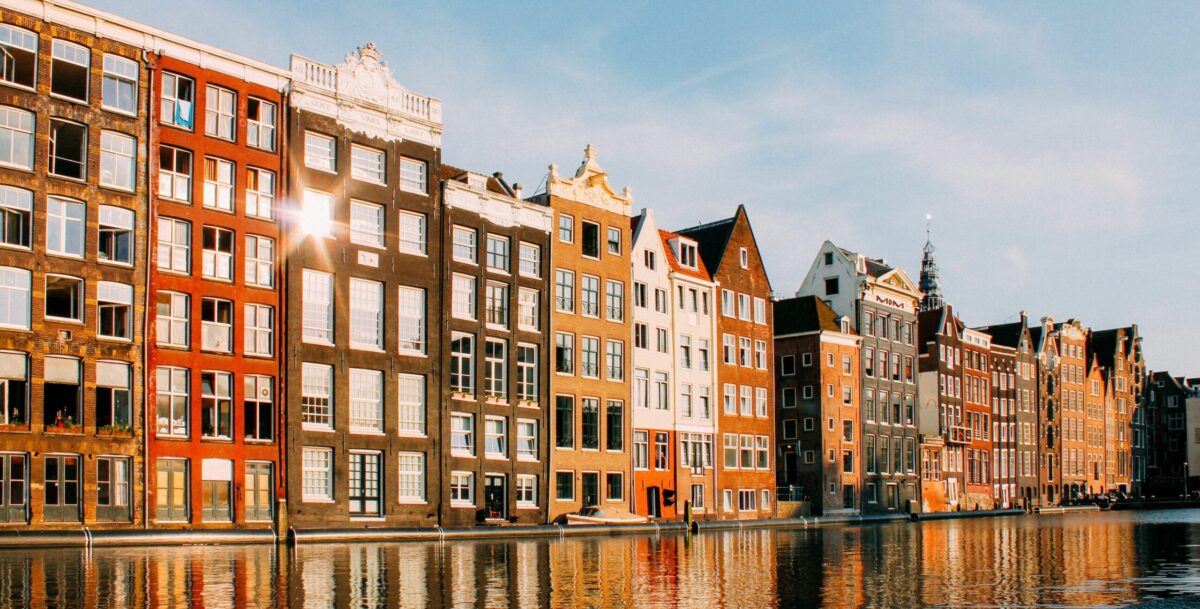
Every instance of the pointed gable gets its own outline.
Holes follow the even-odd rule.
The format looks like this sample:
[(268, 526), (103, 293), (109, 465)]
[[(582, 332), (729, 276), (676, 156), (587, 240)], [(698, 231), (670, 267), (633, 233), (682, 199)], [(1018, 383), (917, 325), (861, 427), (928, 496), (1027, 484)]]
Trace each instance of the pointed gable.
[(677, 234), (692, 238), (699, 244), (701, 258), (713, 279), (722, 271), (724, 264), (739, 265), (739, 251), (729, 247), (731, 241), (739, 237), (735, 237), (739, 231), (745, 231), (746, 241), (753, 252), (751, 256), (751, 264), (757, 264), (767, 284), (768, 293), (770, 289), (770, 281), (761, 258), (761, 250), (758, 245), (754, 232), (744, 205), (739, 205), (734, 216), (727, 219), (691, 228), (676, 231)]

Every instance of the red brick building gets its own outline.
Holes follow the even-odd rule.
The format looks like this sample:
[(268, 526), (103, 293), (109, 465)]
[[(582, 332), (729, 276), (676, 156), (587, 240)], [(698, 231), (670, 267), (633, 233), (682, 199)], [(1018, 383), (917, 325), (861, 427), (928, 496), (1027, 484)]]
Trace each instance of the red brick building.
[(281, 93), (288, 81), (284, 71), (210, 49), (179, 43), (150, 56), (152, 87), (151, 122), (154, 127), (150, 167), (154, 177), (149, 238), (155, 246), (150, 257), (148, 359), (148, 470), (152, 473), (147, 502), (153, 524), (160, 527), (225, 528), (234, 526), (271, 527), (283, 489), (280, 471), (282, 416), (279, 380), (281, 343), (281, 284), (278, 219), (283, 193), (281, 187)]
[(993, 509), (992, 468), (993, 451), (990, 370), (990, 336), (965, 327), (962, 333), (962, 376), (965, 425), (971, 430), (969, 443), (966, 447), (965, 472), (966, 479), (963, 509)]
[(717, 417), (717, 432), (720, 454), (715, 483), (720, 494), (720, 517), (734, 519), (769, 517), (775, 513), (773, 487), (775, 483), (773, 401), (773, 370), (772, 291), (745, 207), (740, 205), (732, 218), (677, 231), (681, 235), (697, 240), (700, 255), (715, 281), (720, 295), (715, 337), (719, 337), (721, 349), (716, 371), (721, 405)]

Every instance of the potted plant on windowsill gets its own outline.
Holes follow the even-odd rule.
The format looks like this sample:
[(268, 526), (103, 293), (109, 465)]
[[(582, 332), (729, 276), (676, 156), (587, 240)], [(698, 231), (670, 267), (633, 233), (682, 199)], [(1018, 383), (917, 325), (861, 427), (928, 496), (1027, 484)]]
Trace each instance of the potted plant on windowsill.
[(19, 423), (13, 423), (0, 423), (0, 431), (28, 431), (29, 427), (28, 423), (23, 422)]
[(97, 430), (97, 435), (102, 436), (127, 436), (132, 434), (131, 427), (129, 424), (109, 424), (98, 427)]
[(57, 419), (54, 423), (45, 425), (46, 432), (63, 433), (79, 433), (79, 425), (72, 416), (64, 416), (60, 413)]

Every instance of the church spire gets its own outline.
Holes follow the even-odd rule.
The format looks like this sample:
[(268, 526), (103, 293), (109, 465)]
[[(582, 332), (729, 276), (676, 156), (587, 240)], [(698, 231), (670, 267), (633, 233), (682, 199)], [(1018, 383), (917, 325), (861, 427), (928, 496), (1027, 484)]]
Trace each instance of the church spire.
[(922, 265), (920, 275), (919, 287), (924, 294), (921, 304), (921, 311), (934, 310), (940, 308), (944, 305), (939, 284), (939, 273), (934, 257), (935, 249), (931, 242), (931, 229), (930, 225), (931, 215), (926, 215), (927, 225), (926, 230), (927, 238), (923, 251)]

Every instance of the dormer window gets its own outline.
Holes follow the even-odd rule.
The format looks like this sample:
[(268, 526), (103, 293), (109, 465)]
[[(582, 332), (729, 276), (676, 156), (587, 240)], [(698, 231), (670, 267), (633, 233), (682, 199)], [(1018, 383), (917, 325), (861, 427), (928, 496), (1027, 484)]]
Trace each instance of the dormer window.
[(850, 324), (848, 319), (843, 317), (840, 321), (841, 332), (846, 334), (850, 333)]
[(679, 244), (680, 262), (683, 266), (694, 269), (697, 268), (696, 255), (697, 253), (696, 244), (681, 241)]
[(828, 266), (833, 264), (833, 252), (824, 252), (824, 265)]

